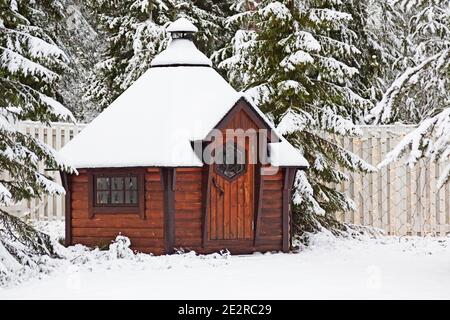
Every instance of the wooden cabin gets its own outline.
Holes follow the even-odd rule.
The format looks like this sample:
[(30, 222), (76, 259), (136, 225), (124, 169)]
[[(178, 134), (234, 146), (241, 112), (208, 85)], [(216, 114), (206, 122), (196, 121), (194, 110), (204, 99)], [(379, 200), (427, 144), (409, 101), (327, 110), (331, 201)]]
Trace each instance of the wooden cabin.
[[(179, 19), (166, 28), (173, 38), (167, 48), (154, 58), (149, 69), (129, 88), (61, 150), (61, 155), (78, 170), (76, 174), (62, 174), (66, 192), (66, 245), (81, 244), (89, 246), (106, 246), (119, 234), (129, 237), (134, 250), (157, 254), (168, 254), (180, 249), (206, 253), (227, 249), (232, 253), (249, 253), (257, 251), (289, 251), (291, 235), (290, 231), (292, 187), (296, 172), (309, 166), (301, 154), (280, 135), (266, 117), (246, 95), (235, 90), (213, 69), (211, 61), (195, 47), (191, 36), (198, 30), (187, 19)], [(247, 132), (268, 132), (252, 139)], [(211, 155), (206, 162), (204, 155), (209, 149)], [(237, 161), (216, 161), (228, 157)]]

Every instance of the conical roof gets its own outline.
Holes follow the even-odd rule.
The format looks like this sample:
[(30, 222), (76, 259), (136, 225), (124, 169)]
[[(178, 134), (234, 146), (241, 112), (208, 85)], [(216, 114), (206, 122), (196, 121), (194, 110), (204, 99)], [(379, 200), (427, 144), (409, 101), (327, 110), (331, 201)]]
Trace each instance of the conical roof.
[[(192, 141), (204, 140), (210, 132), (236, 104), (244, 96), (229, 85), (211, 66), (211, 61), (199, 51), (189, 39), (177, 39), (172, 41), (168, 48), (154, 59), (150, 68), (126, 90), (108, 107), (61, 150), (61, 155), (76, 168), (137, 167), (151, 166), (160, 167), (202, 166), (203, 162), (197, 157), (192, 147)], [(293, 152), (287, 160), (279, 159), (277, 165), (283, 166), (283, 161), (289, 160), (287, 165), (307, 166), (307, 161), (297, 152)], [(286, 145), (287, 141), (282, 140), (278, 148), (272, 147), (274, 153), (282, 154), (281, 150), (287, 150)], [(250, 103), (257, 113), (270, 125), (269, 121), (257, 107)]]
[(170, 33), (179, 32), (192, 33), (196, 33), (198, 30), (196, 26), (192, 24), (189, 20), (183, 17), (178, 19), (172, 23), (167, 27), (166, 31)]

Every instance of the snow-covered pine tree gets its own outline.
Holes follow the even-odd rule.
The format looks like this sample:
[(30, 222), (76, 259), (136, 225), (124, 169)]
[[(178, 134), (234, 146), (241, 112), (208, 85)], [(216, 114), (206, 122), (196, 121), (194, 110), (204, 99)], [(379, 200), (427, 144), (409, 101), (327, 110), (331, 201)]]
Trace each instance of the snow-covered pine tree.
[[(379, 47), (376, 41), (376, 38), (372, 30), (368, 28), (368, 20), (373, 19), (374, 11), (374, 2), (378, 0), (352, 0), (343, 2), (343, 11), (351, 14), (352, 18), (348, 23), (348, 28), (353, 31), (355, 36), (352, 40), (353, 45), (359, 49), (360, 53), (349, 57), (350, 61), (346, 62), (358, 68), (359, 73), (352, 78), (353, 88), (360, 96), (370, 100), (372, 103), (366, 105), (367, 110), (360, 110), (359, 116), (354, 118), (356, 123), (364, 123), (364, 117), (373, 106), (373, 104), (382, 93), (379, 85), (381, 73), (381, 62), (383, 54), (383, 48)], [(384, 0), (375, 3), (378, 7)]]
[(171, 0), (130, 0), (120, 1), (98, 0), (90, 0), (85, 3), (91, 11), (93, 16), (98, 17), (96, 22), (101, 36), (105, 38), (107, 42), (105, 51), (91, 73), (84, 99), (93, 103), (95, 108), (87, 118), (91, 118), (103, 110), (141, 75), (148, 69), (151, 59), (165, 46), (166, 40), (164, 25), (171, 20), (170, 10), (174, 8)]
[(232, 0), (217, 1), (211, 0), (176, 0), (175, 3), (176, 8), (175, 12), (176, 16), (185, 17), (191, 20), (199, 30), (196, 34), (195, 42), (198, 48), (208, 56), (225, 45), (232, 35), (229, 29), (223, 27), (225, 20), (231, 13)]
[(99, 37), (96, 29), (94, 17), (91, 16), (82, 0), (59, 0), (62, 18), (58, 19), (48, 19), (46, 26), (47, 33), (52, 36), (57, 44), (67, 54), (69, 68), (61, 76), (60, 84), (65, 106), (70, 110), (78, 120), (84, 120), (84, 112), (91, 110), (93, 107), (89, 102), (82, 99), (90, 72), (93, 68), (95, 63), (99, 61), (101, 49), (105, 47), (106, 42), (103, 37)]
[[(407, 135), (386, 157), (378, 166), (384, 166), (407, 154), (406, 163), (412, 167), (420, 158), (427, 158), (433, 161), (448, 161), (450, 154), (450, 101), (449, 93), (450, 89), (450, 17), (449, 13), (450, 5), (448, 1), (434, 0), (404, 0), (402, 1), (391, 1), (389, 10), (396, 19), (392, 22), (386, 21), (391, 27), (388, 31), (391, 35), (387, 37), (379, 37), (380, 46), (391, 52), (391, 59), (390, 64), (385, 66), (385, 74), (388, 75), (383, 94), (367, 118), (375, 124), (384, 124), (398, 122), (413, 124), (419, 124), (417, 128)], [(442, 187), (450, 179), (450, 166), (446, 166), (438, 182), (438, 186)], [(377, 35), (381, 34), (374, 23), (371, 27)], [(396, 41), (384, 41), (396, 37)]]
[[(17, 0), (15, 1), (0, 1), (0, 22), (0, 207), (22, 200), (46, 194), (61, 194), (65, 190), (45, 174), (38, 171), (38, 162), (42, 161), (47, 168), (71, 172), (73, 169), (62, 161), (53, 149), (31, 136), (17, 131), (14, 123), (19, 120), (32, 120), (47, 123), (51, 121), (73, 118), (70, 112), (59, 102), (60, 98), (58, 82), (61, 73), (66, 67), (67, 57), (42, 27), (49, 17), (58, 18), (60, 6), (57, 1), (38, 2), (27, 0)], [(5, 255), (6, 251), (20, 263), (30, 265), (32, 254), (53, 254), (48, 237), (36, 231), (0, 209), (0, 249), (2, 261), (11, 262)], [(0, 269), (4, 272), (10, 271), (9, 265), (0, 265)]]
[[(379, 165), (381, 167), (398, 160), (406, 153), (406, 165), (413, 166), (422, 158), (426, 158), (432, 161), (450, 161), (450, 107), (430, 118), (425, 120), (414, 130), (405, 136), (395, 148), (387, 154), (385, 158)], [(450, 182), (450, 163), (443, 170), (437, 182), (437, 187), (440, 188), (446, 183)], [(450, 104), (450, 98), (447, 98), (447, 104)]]
[(368, 22), (368, 27), (383, 55), (382, 67), (383, 81), (380, 87), (383, 93), (379, 98), (376, 105), (367, 117), (367, 121), (377, 124), (385, 124), (397, 122), (408, 124), (417, 124), (423, 120), (434, 116), (448, 106), (448, 94), (450, 86), (449, 68), (450, 28), (449, 2), (444, 0), (381, 0), (377, 0), (373, 7), (378, 8)]
[(319, 0), (299, 1), (239, 1), (235, 6), (242, 11), (227, 20), (230, 26), (234, 25), (237, 31), (229, 46), (217, 52), (214, 56), (216, 60), (222, 60), (219, 66), (228, 70), (228, 74), (233, 83), (251, 94), (262, 109), (273, 121), (281, 133), (302, 152), (312, 166), (307, 173), (301, 172), (296, 176), (295, 211), (294, 220), (315, 219), (314, 214), (325, 214), (329, 218), (333, 212), (351, 210), (354, 206), (353, 201), (331, 186), (348, 179), (345, 170), (369, 172), (376, 169), (351, 152), (339, 146), (330, 136), (348, 136), (361, 134), (359, 128), (353, 124), (352, 119), (357, 117), (371, 103), (355, 92), (352, 80), (358, 73), (358, 69), (353, 65), (361, 51), (354, 45), (356, 34), (349, 26), (352, 15), (343, 11), (346, 1), (323, 1)]

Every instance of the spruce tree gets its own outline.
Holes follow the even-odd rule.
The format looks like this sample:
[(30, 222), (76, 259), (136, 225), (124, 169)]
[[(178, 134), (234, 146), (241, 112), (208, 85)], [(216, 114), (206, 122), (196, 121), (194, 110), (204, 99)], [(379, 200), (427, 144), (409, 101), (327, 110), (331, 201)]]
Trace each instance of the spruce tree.
[[(58, 1), (37, 2), (26, 0), (13, 1), (3, 0), (0, 3), (0, 208), (22, 200), (47, 194), (62, 194), (65, 190), (44, 173), (38, 171), (38, 162), (42, 162), (47, 168), (71, 172), (73, 170), (61, 160), (53, 149), (34, 137), (17, 131), (15, 124), (17, 121), (30, 120), (42, 122), (47, 124), (51, 121), (73, 119), (72, 115), (61, 103), (60, 89), (58, 82), (60, 75), (67, 67), (68, 58), (44, 29), (47, 19), (57, 19), (60, 14)], [(48, 236), (41, 234), (17, 219), (0, 210), (0, 253), (8, 252), (20, 264), (31, 266), (33, 253), (54, 255)], [(11, 265), (0, 265), (1, 273), (10, 271)], [(3, 255), (1, 261), (12, 261)]]
[(344, 11), (346, 1), (265, 1), (238, 1), (235, 6), (242, 11), (228, 19), (227, 23), (237, 31), (230, 44), (215, 54), (215, 60), (221, 60), (220, 67), (226, 69), (230, 78), (235, 85), (251, 94), (264, 112), (271, 118), (278, 129), (289, 141), (301, 151), (312, 167), (306, 172), (299, 172), (295, 181), (296, 190), (294, 198), (295, 210), (294, 220), (313, 218), (315, 214), (324, 214), (329, 218), (335, 211), (347, 211), (354, 208), (353, 201), (344, 194), (334, 189), (331, 185), (340, 183), (348, 178), (346, 171), (374, 171), (373, 167), (351, 152), (342, 148), (331, 136), (349, 136), (361, 134), (359, 128), (353, 124), (353, 119), (360, 117), (362, 111), (370, 105), (370, 101), (360, 96), (356, 91), (356, 84), (352, 80), (360, 73), (355, 62), (359, 60), (360, 50), (354, 45), (357, 41), (355, 31), (351, 29), (352, 15)]
[(407, 124), (416, 124), (441, 112), (448, 104), (448, 92), (450, 87), (449, 66), (450, 31), (450, 18), (448, 12), (449, 5), (447, 0), (411, 0), (397, 1), (379, 0), (372, 5), (378, 10), (368, 22), (368, 28), (373, 34), (378, 47), (382, 48), (383, 56), (382, 66), (383, 82), (380, 87), (382, 92), (375, 106), (366, 118), (368, 122), (378, 124), (386, 124), (400, 122)]
[(84, 99), (91, 102), (95, 105), (95, 109), (91, 111), (93, 117), (105, 108), (136, 80), (149, 66), (151, 59), (165, 46), (166, 40), (164, 26), (171, 20), (170, 9), (174, 7), (169, 0), (153, 0), (149, 1), (137, 0), (114, 1), (102, 0), (91, 0), (86, 2), (91, 14), (96, 18), (100, 36), (106, 38), (107, 43), (99, 62), (95, 66), (91, 73)]
[(94, 17), (90, 13), (82, 0), (59, 0), (62, 17), (58, 19), (49, 19), (45, 27), (48, 33), (54, 38), (56, 43), (67, 55), (69, 68), (61, 75), (60, 84), (64, 104), (74, 115), (80, 121), (85, 120), (84, 112), (88, 113), (93, 107), (90, 102), (82, 99), (89, 76), (90, 72), (93, 68), (100, 58), (100, 53), (105, 46), (106, 42), (104, 38), (99, 36), (96, 29)]
[(193, 23), (199, 30), (196, 34), (195, 42), (198, 48), (208, 56), (212, 55), (217, 50), (225, 45), (232, 35), (227, 28), (224, 27), (224, 23), (227, 16), (231, 14), (231, 0), (226, 0), (218, 2), (211, 0), (197, 0), (189, 1), (179, 0), (174, 3), (176, 3), (175, 15), (179, 17), (185, 17), (191, 20)]
[[(450, 110), (449, 106), (450, 78), (450, 17), (448, 13), (449, 7), (448, 1), (436, 0), (431, 1), (421, 0), (388, 1), (383, 0), (384, 6), (390, 17), (381, 23), (379, 19), (375, 19), (369, 27), (377, 38), (380, 48), (384, 48), (387, 63), (383, 66), (385, 77), (383, 92), (375, 106), (367, 117), (368, 122), (379, 124), (389, 124), (399, 122), (410, 124), (418, 124), (417, 128), (405, 136), (400, 142), (386, 157), (379, 166), (384, 166), (406, 155), (406, 164), (412, 166), (417, 163), (419, 159), (426, 158), (432, 161), (448, 161), (450, 157)], [(450, 164), (442, 171), (437, 187), (441, 187), (450, 180)], [(381, 29), (386, 28), (384, 33)]]

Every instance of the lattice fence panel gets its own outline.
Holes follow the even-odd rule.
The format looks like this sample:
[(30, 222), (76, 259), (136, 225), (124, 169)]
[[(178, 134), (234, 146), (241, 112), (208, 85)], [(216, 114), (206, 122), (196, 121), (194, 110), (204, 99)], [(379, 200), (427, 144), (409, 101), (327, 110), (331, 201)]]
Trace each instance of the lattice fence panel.
[[(380, 228), (388, 234), (399, 235), (443, 235), (450, 232), (450, 188), (448, 184), (439, 190), (437, 188), (437, 181), (440, 174), (449, 161), (437, 163), (422, 159), (413, 169), (404, 165), (405, 159), (380, 169), (378, 173), (368, 174), (351, 173), (349, 181), (335, 187), (345, 192), (357, 203), (355, 212), (340, 213), (336, 214), (338, 220), (352, 223)], [(396, 144), (409, 132), (415, 127), (412, 126), (363, 126), (363, 136), (355, 138), (340, 138), (335, 141), (358, 155), (373, 165), (377, 165)]]

